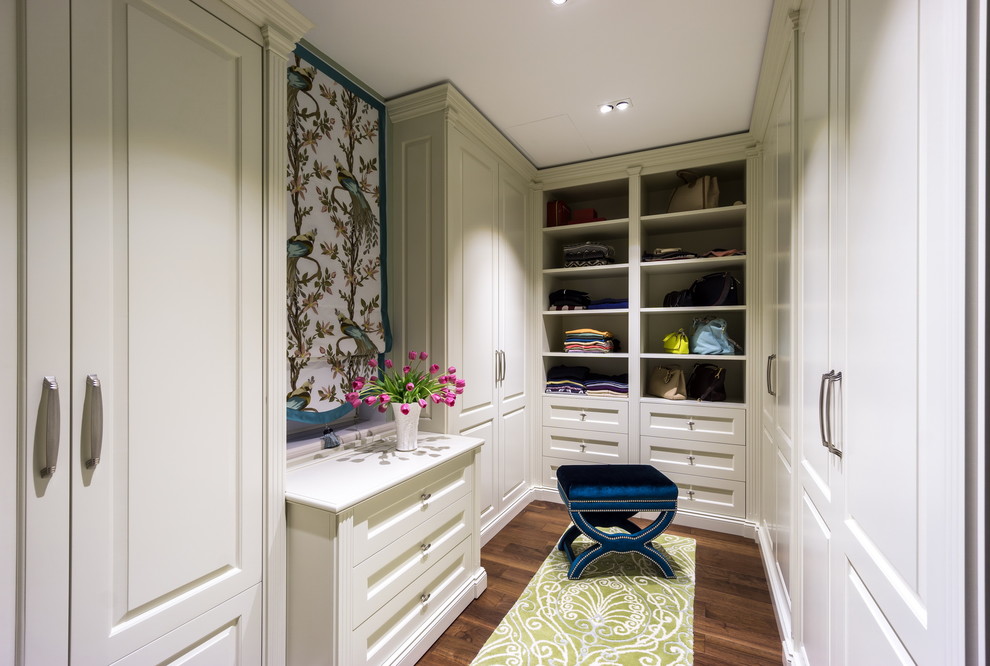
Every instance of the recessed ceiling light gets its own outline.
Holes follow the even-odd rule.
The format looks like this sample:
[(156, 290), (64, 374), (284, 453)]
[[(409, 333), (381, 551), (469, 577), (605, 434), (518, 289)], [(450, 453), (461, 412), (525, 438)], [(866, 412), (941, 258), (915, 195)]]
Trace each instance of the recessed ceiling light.
[(556, 5), (560, 5), (564, 4), (567, 0), (551, 0), (552, 3)]
[(611, 112), (614, 108), (612, 104), (602, 104), (599, 109), (601, 113), (605, 114)]
[(630, 100), (622, 100), (615, 103), (615, 108), (621, 111), (626, 110), (630, 105)]

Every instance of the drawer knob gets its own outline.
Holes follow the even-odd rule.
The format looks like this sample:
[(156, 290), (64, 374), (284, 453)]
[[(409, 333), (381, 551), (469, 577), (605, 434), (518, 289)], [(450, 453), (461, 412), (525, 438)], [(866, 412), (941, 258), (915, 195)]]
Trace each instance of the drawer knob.
[(692, 502), (694, 498), (694, 494), (695, 494), (693, 490), (689, 490), (688, 492), (689, 500), (692, 500)]
[(420, 596), (420, 601), (425, 604), (430, 598), (431, 597), (431, 593), (425, 593)]
[(427, 501), (432, 497), (432, 493), (423, 493), (420, 498), (422, 502), (426, 502)]
[(425, 552), (427, 551), (431, 548), (432, 544), (433, 543), (424, 543), (420, 545), (421, 551)]
[(580, 444), (580, 452), (583, 453), (584, 453), (586, 449), (586, 445), (584, 444)]
[(583, 421), (586, 419), (587, 415), (587, 413), (583, 411), (579, 414), (581, 421)]
[(690, 455), (687, 457), (689, 461), (689, 464), (693, 466), (694, 464), (695, 456), (691, 455)]
[(689, 429), (692, 430), (694, 429), (695, 422), (692, 420), (688, 420), (687, 424)]

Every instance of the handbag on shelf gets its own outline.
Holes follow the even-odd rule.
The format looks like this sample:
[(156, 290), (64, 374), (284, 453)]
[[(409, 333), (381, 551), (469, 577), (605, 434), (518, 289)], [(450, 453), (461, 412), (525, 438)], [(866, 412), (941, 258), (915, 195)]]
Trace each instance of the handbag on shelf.
[(720, 318), (696, 318), (693, 322), (690, 340), (690, 351), (694, 354), (709, 354), (726, 355), (733, 354), (737, 348), (741, 351), (741, 347), (727, 335), (727, 322)]
[(692, 306), (726, 306), (739, 304), (739, 281), (726, 272), (708, 274), (695, 281), (690, 288), (690, 298)]
[(674, 354), (686, 354), (690, 353), (690, 342), (687, 335), (683, 329), (679, 329), (678, 331), (667, 334), (663, 339), (664, 352)]
[(667, 208), (668, 213), (680, 212), (718, 207), (719, 191), (717, 177), (709, 175), (698, 174), (692, 171), (683, 170), (676, 172), (677, 177), (683, 180), (683, 184), (676, 187), (672, 193)]
[(693, 305), (692, 295), (690, 289), (678, 290), (667, 293), (663, 300), (663, 307), (689, 307)]
[(688, 398), (700, 401), (726, 401), (725, 382), (726, 369), (715, 364), (700, 363), (695, 365), (690, 377), (687, 382), (687, 394)]
[(654, 369), (650, 376), (647, 387), (647, 393), (652, 396), (673, 400), (683, 400), (687, 398), (685, 375), (682, 369), (677, 366), (661, 366)]
[(554, 227), (564, 225), (569, 223), (571, 219), (571, 212), (567, 204), (562, 201), (555, 201), (547, 201), (547, 212), (546, 227)]

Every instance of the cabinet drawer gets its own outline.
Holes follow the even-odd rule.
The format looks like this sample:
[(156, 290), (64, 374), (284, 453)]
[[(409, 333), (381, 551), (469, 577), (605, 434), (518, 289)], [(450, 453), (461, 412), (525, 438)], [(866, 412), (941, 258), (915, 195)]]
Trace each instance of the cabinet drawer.
[(717, 514), (742, 518), (745, 514), (745, 485), (742, 481), (697, 476), (664, 471), (667, 476), (678, 485), (678, 510)]
[(737, 445), (698, 441), (651, 437), (642, 437), (642, 443), (645, 460), (665, 473), (678, 472), (699, 476), (745, 481), (745, 456), (746, 448)]
[(628, 436), (623, 434), (564, 428), (543, 428), (543, 453), (550, 456), (567, 458), (583, 462), (604, 464), (625, 462), (627, 460)]
[(402, 591), (411, 581), (421, 575), (469, 535), (471, 524), (471, 496), (464, 496), (414, 530), (408, 532), (384, 549), (375, 553), (354, 568), (352, 579), (354, 623), (360, 624), (382, 605)]
[(682, 439), (689, 439), (740, 445), (745, 444), (745, 409), (700, 406), (692, 403), (680, 404), (642, 403), (641, 408), (641, 435)]
[(628, 432), (628, 402), (621, 400), (605, 400), (586, 398), (573, 398), (555, 396), (544, 398), (543, 409), (543, 426), (576, 427), (591, 430), (624, 433)]
[(470, 578), (470, 546), (472, 539), (468, 538), (462, 541), (418, 578), (412, 581), (400, 592), (349, 635), (340, 638), (352, 641), (348, 666), (378, 665), (387, 661), (399, 646), (415, 633), (452, 599)]
[(462, 456), (385, 491), (356, 505), (353, 518), (353, 561), (356, 565), (373, 554), (384, 549), (401, 536), (439, 513), (457, 500), (470, 492), (473, 486), (473, 465), (464, 466), (469, 457)]
[(582, 461), (544, 456), (542, 460), (543, 473), (542, 476), (544, 487), (557, 491), (557, 482), (556, 473), (558, 468), (562, 465), (589, 464), (595, 464), (590, 461)]

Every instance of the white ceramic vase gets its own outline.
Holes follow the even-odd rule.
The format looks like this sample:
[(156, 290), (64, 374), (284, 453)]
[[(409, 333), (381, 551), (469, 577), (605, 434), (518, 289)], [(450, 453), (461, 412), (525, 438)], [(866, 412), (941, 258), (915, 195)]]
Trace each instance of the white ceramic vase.
[(396, 430), (396, 451), (412, 451), (417, 448), (418, 428), (419, 421), (422, 409), (418, 404), (413, 404), (409, 405), (409, 414), (402, 413), (400, 404), (392, 403), (393, 413)]

